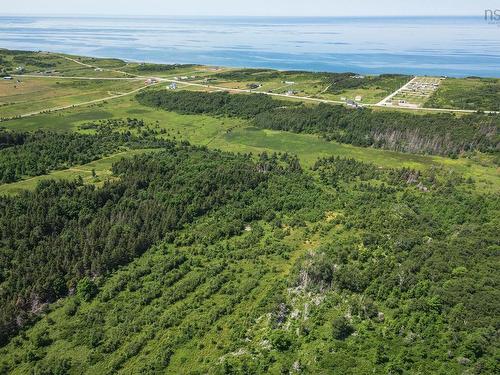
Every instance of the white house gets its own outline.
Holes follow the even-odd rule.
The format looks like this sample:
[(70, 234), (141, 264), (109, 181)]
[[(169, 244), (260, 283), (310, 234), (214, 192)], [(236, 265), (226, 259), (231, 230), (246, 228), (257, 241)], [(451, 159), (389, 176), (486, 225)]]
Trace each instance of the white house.
[(346, 102), (346, 104), (348, 107), (357, 108), (359, 107), (358, 103), (350, 99), (349, 98)]

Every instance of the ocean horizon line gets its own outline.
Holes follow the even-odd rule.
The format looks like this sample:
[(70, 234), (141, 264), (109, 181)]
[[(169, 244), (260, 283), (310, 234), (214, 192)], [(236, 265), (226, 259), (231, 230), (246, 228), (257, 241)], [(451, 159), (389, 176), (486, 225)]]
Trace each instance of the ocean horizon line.
[(313, 15), (300, 16), (298, 15), (287, 16), (279, 15), (268, 15), (264, 16), (256, 15), (196, 15), (154, 14), (102, 14), (80, 13), (61, 14), (35, 13), (32, 14), (28, 13), (3, 13), (0, 18), (17, 17), (40, 17), (49, 18), (74, 17), (97, 18), (183, 18), (189, 19), (216, 18), (231, 18), (264, 19), (270, 18), (275, 19), (357, 19), (361, 18), (366, 19), (385, 19), (396, 18), (409, 19), (422, 18), (429, 19), (452, 18), (484, 18), (484, 14), (470, 14), (426, 15), (409, 15), (405, 14), (397, 15), (331, 15), (327, 16)]

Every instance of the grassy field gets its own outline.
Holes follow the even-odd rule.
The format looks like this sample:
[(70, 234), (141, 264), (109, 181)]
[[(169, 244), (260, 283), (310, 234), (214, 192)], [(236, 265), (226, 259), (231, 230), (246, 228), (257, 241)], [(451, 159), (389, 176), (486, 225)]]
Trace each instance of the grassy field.
[(60, 54), (60, 56), (68, 57), (77, 61), (83, 64), (91, 65), (93, 66), (97, 66), (101, 68), (114, 69), (119, 69), (124, 67), (128, 64), (126, 62), (120, 59), (108, 58), (100, 58), (81, 56), (75, 56), (67, 54)]
[(3, 68), (10, 70), (15, 73), (46, 73), (56, 71), (62, 72), (66, 70), (71, 69), (78, 65), (62, 57), (61, 55), (44, 52), (11, 51), (0, 49), (0, 56)]
[(473, 78), (459, 79), (449, 78), (442, 81), (439, 88), (425, 104), (426, 107), (437, 108), (463, 109), (474, 110), (481, 110), (500, 111), (500, 79)]
[(0, 80), (0, 117), (4, 118), (17, 116), (37, 111), (58, 107), (77, 104), (84, 102), (107, 97), (131, 91), (145, 85), (141, 80), (84, 80), (68, 79), (46, 78), (35, 78), (19, 77), (19, 82), (15, 80), (8, 81)]
[[(221, 70), (206, 66), (200, 65), (186, 66), (180, 65), (172, 69), (168, 68), (168, 69), (155, 68), (157, 64), (143, 64), (132, 62), (127, 64), (119, 70), (133, 75), (146, 76), (151, 76), (163, 78), (183, 77), (187, 77), (190, 79), (196, 78), (207, 77)], [(148, 69), (143, 69), (145, 65)]]
[[(255, 91), (284, 94), (290, 91), (298, 95), (331, 100), (356, 99), (361, 103), (374, 104), (402, 86), (408, 79), (404, 76), (353, 76), (347, 79), (353, 81), (356, 87), (349, 88), (353, 82), (346, 84), (331, 83), (337, 75), (330, 73), (300, 72), (285, 72), (266, 69), (243, 69), (205, 66), (179, 66), (173, 69), (154, 69), (155, 64), (146, 64), (124, 61), (119, 59), (76, 56), (43, 52), (19, 52), (0, 49), (0, 67), (11, 75), (26, 74), (37, 74), (48, 76), (122, 78), (138, 76), (146, 77), (150, 76), (166, 78), (185, 77), (191, 81), (202, 83), (211, 78), (210, 84), (230, 88), (247, 89), (253, 84), (260, 86)], [(407, 95), (397, 99), (410, 99), (409, 102), (426, 107), (452, 109), (487, 110), (500, 110), (500, 79), (474, 78), (461, 79), (450, 78), (443, 80), (438, 90), (427, 100), (428, 95), (423, 96)], [(424, 77), (434, 81), (440, 78)], [(338, 91), (334, 86), (340, 84)], [(150, 69), (144, 69), (145, 65)]]

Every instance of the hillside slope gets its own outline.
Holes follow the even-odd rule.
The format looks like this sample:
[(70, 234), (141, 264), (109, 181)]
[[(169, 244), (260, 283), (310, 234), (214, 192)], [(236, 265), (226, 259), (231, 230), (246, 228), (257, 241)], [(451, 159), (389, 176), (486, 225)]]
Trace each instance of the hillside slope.
[[(57, 269), (69, 288), (69, 296), (49, 306), (34, 325), (28, 326), (0, 351), (0, 370), (4, 373), (70, 374), (153, 373), (191, 374), (214, 373), (331, 373), (354, 374), (383, 373), (442, 374), (459, 373), (490, 374), (498, 371), (498, 258), (499, 196), (475, 193), (473, 182), (437, 171), (423, 173), (406, 169), (384, 169), (347, 159), (331, 158), (318, 161), (312, 171), (302, 171), (295, 157), (263, 154), (256, 158), (173, 144), (164, 151), (120, 161), (113, 168), (118, 179), (97, 190), (55, 182), (39, 186), (35, 192), (0, 200), (2, 256), (11, 259), (2, 270), (2, 286), (18, 277), (11, 270), (29, 269), (32, 259), (21, 256), (26, 240), (41, 245), (53, 240), (54, 253), (64, 254), (69, 239), (75, 252), (91, 240), (103, 244), (85, 257), (89, 264), (73, 263), (67, 255), (53, 261), (54, 267), (41, 270), (38, 278), (50, 280), (50, 269)], [(45, 200), (62, 202), (70, 215), (72, 233), (48, 226), (50, 217), (41, 215), (32, 226), (21, 231), (8, 230), (12, 217), (36, 201), (42, 206)], [(92, 224), (88, 209), (93, 206), (99, 221)], [(107, 226), (111, 222), (107, 237), (97, 229)], [(138, 234), (144, 246), (136, 247)]]

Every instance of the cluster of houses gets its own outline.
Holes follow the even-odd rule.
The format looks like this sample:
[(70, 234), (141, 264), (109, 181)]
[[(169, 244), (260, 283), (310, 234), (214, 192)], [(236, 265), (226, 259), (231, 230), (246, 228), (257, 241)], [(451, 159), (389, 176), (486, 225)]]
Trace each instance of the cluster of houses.
[(432, 92), (436, 90), (439, 86), (439, 79), (435, 79), (431, 80), (415, 80), (409, 84), (408, 85), (405, 89), (404, 91), (406, 91), (422, 93)]
[(401, 107), (416, 108), (420, 106), (416, 103), (422, 102), (423, 99), (430, 97), (431, 94), (439, 88), (440, 82), (442, 78), (424, 77), (418, 77), (404, 87), (394, 99), (393, 97), (393, 104)]

